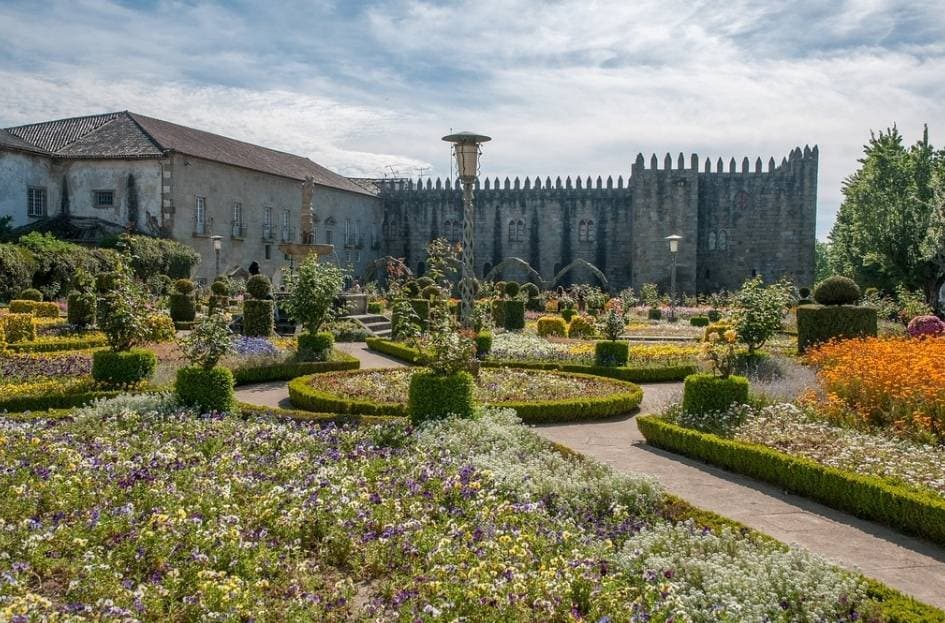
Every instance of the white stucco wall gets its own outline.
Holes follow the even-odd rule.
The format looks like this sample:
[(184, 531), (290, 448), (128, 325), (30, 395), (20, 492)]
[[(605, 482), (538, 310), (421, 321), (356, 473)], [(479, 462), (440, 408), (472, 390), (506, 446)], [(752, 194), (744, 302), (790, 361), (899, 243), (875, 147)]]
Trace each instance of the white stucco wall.
[(47, 212), (53, 214), (59, 210), (59, 188), (61, 181), (53, 183), (50, 175), (52, 160), (44, 156), (32, 155), (17, 151), (0, 149), (0, 217), (7, 216), (12, 217), (11, 226), (16, 227), (28, 224), (32, 219), (27, 217), (27, 189), (31, 186), (47, 188)]
[[(134, 175), (138, 199), (138, 223), (140, 231), (148, 231), (147, 226), (150, 216), (155, 224), (160, 224), (161, 182), (160, 160), (155, 159), (140, 160), (76, 160), (63, 162), (61, 171), (67, 176), (70, 201), (70, 213), (75, 216), (94, 217), (122, 225), (128, 224), (128, 175)], [(110, 209), (95, 208), (93, 201), (94, 190), (110, 190), (114, 192), (114, 207)]]

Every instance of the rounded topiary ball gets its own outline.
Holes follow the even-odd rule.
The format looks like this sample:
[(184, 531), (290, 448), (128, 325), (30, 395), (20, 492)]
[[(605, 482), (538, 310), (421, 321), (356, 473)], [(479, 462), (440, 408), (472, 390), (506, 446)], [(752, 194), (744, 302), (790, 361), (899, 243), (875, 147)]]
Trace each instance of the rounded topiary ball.
[(530, 298), (534, 298), (539, 296), (540, 292), (538, 286), (531, 282), (525, 284), (521, 287), (521, 291), (526, 294)]
[(18, 298), (21, 300), (29, 300), (39, 302), (43, 301), (43, 295), (39, 290), (32, 288), (28, 288), (23, 290), (20, 294)]
[(513, 298), (518, 296), (521, 290), (521, 286), (516, 282), (510, 281), (505, 284), (505, 293), (509, 298)]
[(179, 279), (175, 281), (174, 286), (175, 291), (180, 294), (190, 294), (194, 292), (195, 288), (194, 284), (191, 280), (187, 279)]
[(434, 285), (428, 285), (422, 289), (420, 296), (425, 299), (439, 298), (441, 293), (440, 289)]
[(411, 297), (416, 297), (420, 295), (420, 291), (421, 289), (417, 282), (412, 280), (406, 282), (403, 287), (407, 294)]
[(813, 295), (816, 302), (822, 305), (847, 305), (856, 303), (860, 299), (861, 293), (859, 286), (850, 278), (839, 276), (832, 276), (822, 281), (815, 287)]
[(800, 298), (803, 299), (808, 299), (810, 296), (811, 292), (809, 288), (803, 287), (798, 290)]
[(417, 279), (416, 282), (419, 288), (423, 289), (428, 287), (434, 285), (435, 283), (433, 279), (427, 276), (424, 276)]
[(230, 290), (229, 285), (226, 281), (218, 279), (211, 284), (211, 291), (214, 295), (219, 296), (229, 296), (229, 292)]
[(271, 283), (267, 276), (259, 274), (250, 277), (246, 284), (246, 290), (249, 295), (257, 299), (266, 299), (271, 293)]

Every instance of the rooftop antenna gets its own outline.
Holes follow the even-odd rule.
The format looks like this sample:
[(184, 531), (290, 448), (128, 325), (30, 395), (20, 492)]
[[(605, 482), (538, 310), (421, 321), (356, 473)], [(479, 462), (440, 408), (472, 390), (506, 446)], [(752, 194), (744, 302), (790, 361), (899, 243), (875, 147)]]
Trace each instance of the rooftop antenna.
[(388, 171), (387, 175), (392, 178), (396, 178), (400, 177), (399, 170), (395, 169), (393, 164), (388, 164), (384, 166)]

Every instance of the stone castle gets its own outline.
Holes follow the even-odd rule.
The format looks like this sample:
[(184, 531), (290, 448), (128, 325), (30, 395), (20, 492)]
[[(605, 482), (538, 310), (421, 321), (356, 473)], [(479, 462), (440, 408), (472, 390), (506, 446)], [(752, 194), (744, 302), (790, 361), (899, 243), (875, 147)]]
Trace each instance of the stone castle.
[[(818, 147), (795, 148), (779, 165), (771, 157), (765, 171), (761, 160), (724, 163), (720, 158), (714, 168), (708, 158), (702, 167), (696, 153), (687, 161), (681, 153), (675, 163), (668, 153), (661, 168), (655, 154), (647, 167), (643, 154), (638, 155), (627, 178), (526, 179), (482, 180), (475, 192), (476, 271), (479, 278), (534, 280), (533, 268), (547, 287), (579, 282), (597, 283), (615, 290), (651, 282), (668, 291), (672, 260), (665, 237), (674, 233), (683, 236), (676, 259), (679, 291), (704, 293), (738, 288), (745, 279), (761, 274), (767, 281), (787, 277), (799, 285), (810, 285), (814, 277), (814, 260)], [(383, 206), (384, 253), (403, 258), (411, 269), (422, 274), (426, 244), (438, 236), (459, 242), (462, 230), (462, 193), (458, 182), (375, 180)]]

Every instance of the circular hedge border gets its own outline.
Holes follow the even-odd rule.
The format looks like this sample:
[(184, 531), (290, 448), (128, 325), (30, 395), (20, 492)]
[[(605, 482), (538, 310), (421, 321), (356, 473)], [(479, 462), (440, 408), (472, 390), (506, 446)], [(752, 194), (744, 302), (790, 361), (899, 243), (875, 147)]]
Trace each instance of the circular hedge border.
[[(489, 406), (514, 409), (523, 422), (531, 424), (580, 421), (605, 418), (627, 413), (638, 407), (643, 397), (643, 390), (634, 383), (606, 378), (607, 383), (613, 384), (620, 390), (603, 397), (577, 397), (568, 399), (503, 402), (486, 404)], [(294, 379), (288, 383), (290, 401), (296, 408), (308, 411), (366, 415), (380, 415), (407, 416), (407, 404), (348, 399), (333, 393), (315, 389), (309, 382), (317, 375), (306, 375)], [(546, 373), (560, 376), (591, 379), (601, 381), (601, 377), (593, 375), (548, 371)]]

